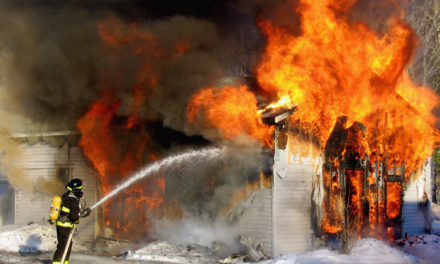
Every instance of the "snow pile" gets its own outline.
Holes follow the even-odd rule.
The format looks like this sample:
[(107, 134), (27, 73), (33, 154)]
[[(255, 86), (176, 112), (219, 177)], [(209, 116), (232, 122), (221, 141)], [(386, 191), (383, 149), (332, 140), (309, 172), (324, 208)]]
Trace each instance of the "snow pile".
[(435, 219), (432, 223), (431, 228), (431, 233), (435, 235), (440, 236), (440, 221), (436, 220)]
[[(25, 226), (9, 225), (0, 227), (0, 251), (19, 253), (33, 253), (50, 252), (55, 250), (57, 242), (56, 233), (56, 227), (49, 225), (30, 224)], [(74, 248), (79, 249), (83, 247), (74, 242)]]
[(56, 232), (54, 227), (49, 225), (44, 225), (30, 224), (25, 226), (17, 226), (13, 225), (5, 226), (0, 228), (0, 250), (10, 252), (32, 253), (52, 251), (56, 246)]
[(400, 248), (403, 251), (407, 253), (418, 257), (422, 259), (428, 263), (439, 263), (440, 241), (440, 237), (435, 235), (425, 234), (420, 235), (416, 235), (411, 237), (407, 239), (401, 239), (396, 241), (396, 246)]
[(185, 247), (174, 245), (168, 242), (164, 241), (156, 241), (144, 247), (133, 252), (129, 251), (126, 258), (130, 260), (134, 260), (155, 261), (171, 263), (189, 263), (208, 264), (217, 262), (217, 257), (211, 257), (208, 249), (204, 247), (193, 245)]
[(309, 252), (300, 255), (290, 254), (283, 255), (273, 260), (269, 260), (258, 263), (262, 264), (345, 264), (357, 263), (360, 264), (393, 264), (397, 263), (402, 264), (419, 262), (416, 257), (405, 254), (405, 253), (391, 247), (379, 240), (372, 238), (367, 238), (355, 242), (348, 255), (335, 252), (327, 249), (323, 249)]

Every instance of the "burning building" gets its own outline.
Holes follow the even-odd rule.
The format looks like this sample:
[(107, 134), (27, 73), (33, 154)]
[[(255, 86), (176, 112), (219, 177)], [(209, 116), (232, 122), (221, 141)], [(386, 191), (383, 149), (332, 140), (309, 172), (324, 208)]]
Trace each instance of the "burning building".
[[(201, 164), (191, 160), (192, 168), (179, 167), (177, 171), (159, 170), (149, 177), (121, 192), (97, 211), (95, 230), (90, 233), (110, 238), (143, 241), (153, 239), (154, 223), (157, 219), (183, 219), (188, 215), (212, 220), (223, 217), (239, 226), (240, 233), (258, 237), (266, 254), (274, 256), (290, 251), (303, 252), (322, 239), (340, 246), (353, 238), (374, 236), (389, 240), (417, 230), (410, 220), (424, 192), (429, 197), (429, 164), (422, 168), (439, 138), (434, 112), (440, 100), (429, 88), (415, 84), (407, 70), (417, 48), (417, 36), (402, 18), (403, 10), (393, 1), (288, 0), (284, 1), (256, 1), (238, 1), (236, 9), (228, 14), (240, 23), (213, 22), (206, 17), (164, 16), (151, 14), (153, 18), (113, 12), (103, 14), (92, 7), (58, 9), (52, 6), (2, 12), (5, 26), (12, 20), (11, 28), (1, 28), (1, 82), (2, 114), (8, 122), (0, 126), (0, 142), (5, 144), (16, 131), (34, 131), (77, 130), (80, 136), (74, 144), (55, 149), (41, 144), (23, 145), (23, 152), (36, 150), (49, 165), (41, 169), (35, 161), (40, 155), (33, 154), (21, 164), (30, 172), (44, 170), (51, 180), (79, 174), (96, 176), (97, 184), (91, 200), (105, 195), (145, 165), (186, 149), (213, 145), (231, 148), (230, 157), (215, 164)], [(20, 144), (15, 144), (2, 158), (2, 169), (12, 185), (23, 188), (34, 183), (33, 176), (23, 177), (6, 166)], [(364, 15), (365, 9), (374, 14), (378, 10), (389, 10), (379, 22)], [(255, 77), (254, 85), (242, 80), (250, 75)], [(47, 18), (47, 11), (57, 10), (55, 18)], [(225, 76), (232, 76), (230, 82), (221, 84)], [(16, 220), (29, 218), (17, 215)]]
[(342, 117), (338, 120), (324, 149), (320, 149), (318, 141), (312, 134), (301, 129), (290, 117), (292, 110), (278, 112), (273, 115), (262, 119), (276, 126), (274, 137), (273, 170), (269, 177), (270, 185), (259, 185), (246, 199), (229, 212), (228, 218), (240, 227), (241, 234), (253, 237), (260, 242), (265, 253), (272, 257), (291, 252), (298, 254), (305, 252), (323, 243), (331, 247), (342, 248), (351, 241), (365, 237), (374, 237), (384, 240), (394, 240), (402, 237), (405, 233), (409, 235), (424, 233), (428, 224), (422, 203), (425, 195), (432, 199), (432, 182), (434, 175), (431, 159), (426, 160), (422, 168), (412, 174), (415, 181), (406, 181), (404, 164), (397, 166), (395, 162), (379, 161), (373, 157), (365, 154), (363, 142), (367, 128), (357, 122), (349, 127), (345, 126), (346, 118)]

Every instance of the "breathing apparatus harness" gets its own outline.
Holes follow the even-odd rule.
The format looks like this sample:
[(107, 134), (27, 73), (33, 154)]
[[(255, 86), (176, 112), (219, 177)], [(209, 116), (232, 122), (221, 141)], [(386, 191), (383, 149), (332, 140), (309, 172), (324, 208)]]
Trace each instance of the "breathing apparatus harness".
[[(83, 186), (82, 180), (78, 179), (72, 179), (66, 186), (67, 192), (63, 195), (63, 199), (57, 195), (53, 199), (51, 208), (50, 212), (49, 223), (54, 224), (54, 222), (58, 226), (73, 228), (75, 227), (75, 224), (79, 223), (79, 220), (74, 223), (70, 220), (68, 216), (70, 213), (70, 208), (64, 206), (62, 202), (66, 198), (66, 196), (74, 198), (79, 201), (83, 194), (82, 190)], [(80, 217), (84, 217), (89, 216), (91, 212), (91, 208), (86, 208), (80, 212)]]

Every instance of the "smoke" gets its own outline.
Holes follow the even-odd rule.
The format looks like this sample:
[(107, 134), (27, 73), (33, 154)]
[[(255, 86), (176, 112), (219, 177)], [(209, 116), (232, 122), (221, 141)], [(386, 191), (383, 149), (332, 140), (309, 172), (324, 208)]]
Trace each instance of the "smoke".
[(300, 25), (300, 16), (298, 11), (301, 4), (299, 0), (288, 0), (290, 1), (282, 0), (239, 0), (234, 3), (234, 7), (243, 12), (245, 12), (256, 18), (270, 21), (274, 26), (282, 28), (288, 30), (291, 34), (296, 35), (301, 34)]
[[(15, 132), (30, 132), (71, 129), (84, 106), (84, 102), (88, 102), (94, 99), (94, 88), (91, 84), (93, 79), (94, 63), (98, 56), (98, 41), (97, 34), (92, 31), (96, 28), (96, 20), (84, 10), (67, 8), (35, 7), (31, 8), (27, 7), (17, 8), (2, 1), (0, 11), (0, 115), (3, 120), (0, 124), (1, 158), (1, 171), (8, 176), (10, 183), (16, 188), (31, 192), (35, 185), (34, 180), (28, 178), (17, 162), (21, 159), (21, 154), (16, 141), (10, 138)], [(42, 188), (43, 191), (52, 192), (47, 188)]]
[[(231, 210), (230, 206), (240, 202), (240, 200), (234, 200), (235, 192), (244, 190), (246, 182), (257, 183), (259, 172), (263, 169), (261, 164), (271, 165), (267, 159), (272, 159), (261, 154), (261, 149), (256, 147), (255, 149), (249, 149), (229, 148), (224, 150), (221, 162), (217, 161), (215, 165), (207, 163), (197, 164), (179, 169), (167, 176), (173, 179), (165, 181), (167, 185), (165, 195), (166, 202), (165, 209), (166, 218), (153, 221), (151, 232), (153, 238), (169, 241), (178, 244), (189, 244), (194, 243), (212, 248), (214, 242), (222, 241), (228, 251), (225, 255), (236, 252), (240, 245), (238, 237), (242, 229), (230, 222), (231, 218), (227, 215)], [(250, 204), (241, 204), (240, 209), (245, 211)], [(214, 187), (207, 190), (206, 186)], [(206, 181), (212, 183), (207, 185)]]
[[(10, 135), (17, 132), (31, 133), (45, 131), (75, 130), (77, 120), (87, 111), (88, 107), (102, 95), (103, 91), (110, 91), (120, 103), (118, 114), (123, 119), (135, 113), (144, 120), (159, 121), (166, 127), (191, 135), (200, 133), (200, 128), (186, 127), (185, 106), (190, 96), (202, 88), (217, 84), (229, 62), (227, 47), (215, 24), (209, 20), (180, 16), (175, 16), (162, 19), (133, 21), (108, 10), (93, 9), (67, 3), (62, 5), (50, 3), (39, 5), (19, 2), (15, 4), (2, 1), (0, 7), (0, 113), (2, 119), (0, 130), (2, 145), (2, 171), (10, 180), (14, 187), (32, 191), (27, 178), (18, 166), (12, 168), (8, 161), (16, 159), (20, 151), (16, 148), (17, 142), (10, 139)], [(51, 139), (52, 144), (61, 145), (65, 138), (60, 137)]]
[(238, 229), (231, 225), (220, 221), (213, 221), (209, 219), (204, 219), (199, 217), (193, 217), (189, 216), (179, 220), (174, 221), (164, 220), (155, 223), (152, 236), (158, 239), (169, 241), (178, 244), (196, 244), (208, 247), (211, 247), (214, 242), (222, 241), (229, 250), (228, 255), (238, 248), (239, 244), (237, 239), (239, 234)]
[(30, 132), (55, 129), (59, 130), (73, 128), (72, 123), (83, 110), (84, 102), (89, 102), (94, 99), (96, 87), (91, 85), (95, 64), (99, 57), (98, 46), (98, 37), (95, 31), (96, 25), (96, 20), (90, 17), (85, 10), (42, 8), (18, 10), (11, 8), (3, 7), (1, 12), (0, 43), (0, 65), (2, 110), (8, 113), (12, 119), (24, 119), (24, 122), (15, 122), (7, 124), (8, 132), (26, 131)]
[[(185, 106), (189, 97), (203, 87), (214, 84), (221, 74), (221, 58), (224, 51), (221, 46), (222, 42), (213, 23), (206, 20), (178, 16), (163, 20), (148, 22), (136, 28), (137, 32), (151, 34), (153, 38), (152, 43), (138, 42), (134, 40), (130, 44), (139, 49), (147, 45), (153, 45), (150, 50), (146, 50), (141, 55), (134, 58), (135, 53), (119, 57), (118, 65), (125, 65), (127, 58), (132, 57), (135, 61), (134, 65), (140, 65), (136, 70), (128, 68), (128, 72), (122, 75), (130, 77), (130, 72), (138, 73), (129, 80), (123, 79), (119, 87), (124, 87), (127, 83), (142, 84), (141, 92), (146, 95), (146, 102), (138, 110), (139, 114), (146, 119), (160, 119), (166, 127), (185, 132)], [(133, 111), (133, 100), (131, 88), (123, 92), (120, 114), (127, 115)], [(123, 45), (115, 51), (122, 53), (131, 48)], [(121, 25), (124, 30), (133, 30), (130, 25)], [(112, 82), (117, 81), (106, 75)]]

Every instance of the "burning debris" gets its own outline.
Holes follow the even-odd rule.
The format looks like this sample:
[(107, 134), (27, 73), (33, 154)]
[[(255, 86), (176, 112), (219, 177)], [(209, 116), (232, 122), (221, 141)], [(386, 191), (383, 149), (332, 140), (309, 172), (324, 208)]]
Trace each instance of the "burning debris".
[(378, 161), (376, 156), (369, 157), (365, 136), (367, 129), (357, 122), (345, 130), (347, 118), (343, 117), (338, 120), (325, 148), (326, 162), (323, 169), (325, 194), (324, 199), (324, 210), (323, 231), (329, 234), (341, 234), (346, 239), (350, 237), (381, 236), (387, 232), (392, 240), (401, 237), (401, 207), (403, 200), (402, 186), (404, 181), (404, 164), (398, 167), (393, 163), (394, 167), (387, 169), (387, 160)]
[(270, 108), (261, 113), (261, 117), (263, 121), (263, 123), (270, 125), (274, 125), (290, 117), (297, 109), (296, 107), (288, 108), (281, 107), (279, 108)]

